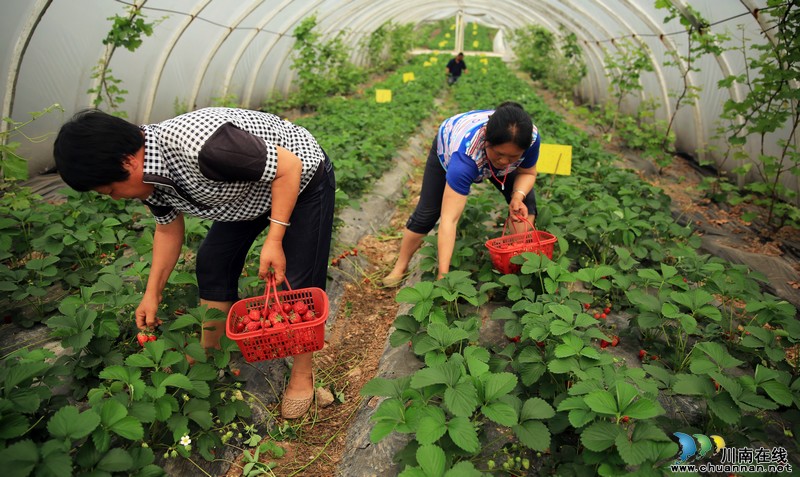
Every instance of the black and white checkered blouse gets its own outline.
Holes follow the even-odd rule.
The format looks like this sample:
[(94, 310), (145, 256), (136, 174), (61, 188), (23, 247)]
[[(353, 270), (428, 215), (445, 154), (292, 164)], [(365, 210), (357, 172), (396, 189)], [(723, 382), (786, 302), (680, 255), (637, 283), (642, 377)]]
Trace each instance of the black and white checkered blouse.
[(283, 147), (298, 156), (302, 162), (300, 192), (305, 188), (324, 158), (324, 153), (314, 137), (304, 128), (293, 124), (274, 115), (250, 110), (214, 107), (197, 110), (159, 123), (141, 126), (145, 137), (144, 182), (154, 185), (154, 192), (143, 202), (150, 208), (159, 224), (171, 223), (180, 212), (217, 221), (231, 221), (250, 220), (268, 211), (271, 207), (271, 187), (277, 171), (277, 146)]

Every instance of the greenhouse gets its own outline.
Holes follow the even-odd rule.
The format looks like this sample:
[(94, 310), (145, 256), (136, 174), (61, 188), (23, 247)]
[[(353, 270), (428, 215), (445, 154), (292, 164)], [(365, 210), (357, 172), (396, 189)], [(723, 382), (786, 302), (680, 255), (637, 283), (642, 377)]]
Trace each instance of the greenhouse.
[(682, 0), (402, 1), (37, 0), (2, 3), (1, 27), (0, 234), (0, 451), (7, 476), (396, 476), (407, 477), (695, 475), (800, 475), (800, 108), (800, 4), (792, 0), (686, 1)]

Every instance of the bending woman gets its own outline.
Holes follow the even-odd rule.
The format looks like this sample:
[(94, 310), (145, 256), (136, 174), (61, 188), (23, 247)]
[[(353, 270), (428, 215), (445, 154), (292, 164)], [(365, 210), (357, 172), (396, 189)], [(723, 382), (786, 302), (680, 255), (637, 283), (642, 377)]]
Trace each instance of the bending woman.
[(385, 286), (398, 286), (406, 274), (411, 258), (441, 217), (438, 233), (438, 278), (448, 273), (455, 245), (457, 223), (464, 209), (471, 185), (488, 179), (503, 195), (509, 206), (510, 217), (521, 216), (533, 221), (537, 213), (534, 189), (540, 144), (539, 134), (530, 117), (518, 103), (504, 102), (494, 110), (478, 110), (462, 113), (445, 120), (440, 126), (429, 153), (424, 173), (419, 203), (406, 224), (398, 257), (393, 269), (383, 280)]

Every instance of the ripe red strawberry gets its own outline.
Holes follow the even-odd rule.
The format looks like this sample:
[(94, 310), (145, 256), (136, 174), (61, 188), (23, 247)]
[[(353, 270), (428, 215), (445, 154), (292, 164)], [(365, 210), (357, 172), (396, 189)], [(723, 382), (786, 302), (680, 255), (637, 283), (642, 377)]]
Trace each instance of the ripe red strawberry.
[(596, 319), (600, 319), (601, 318), (601, 314), (599, 313), (594, 313), (593, 317)]
[(641, 349), (638, 354), (639, 359), (640, 361), (644, 359), (647, 355), (647, 353), (645, 350)]
[(605, 313), (600, 313), (599, 315), (600, 319), (604, 319), (603, 320), (607, 319), (607, 314)]
[(538, 347), (543, 348), (545, 347), (546, 343), (543, 341), (538, 341), (537, 344)]
[(610, 307), (606, 307), (605, 309), (604, 307), (603, 313), (607, 314), (610, 313), (611, 309)]
[(281, 315), (277, 312), (274, 311), (270, 312), (268, 316), (268, 320), (271, 324), (272, 326), (276, 326), (283, 321)]
[(591, 306), (589, 303), (584, 303), (584, 309), (588, 310)]
[(290, 324), (294, 324), (300, 322), (302, 322), (302, 318), (297, 314), (293, 311), (288, 314), (287, 318)]
[(240, 369), (232, 369), (231, 371), (233, 375), (238, 377), (239, 376), (241, 372)]
[(619, 344), (620, 340), (618, 336), (614, 336), (612, 339), (611, 344), (612, 347), (616, 347)]
[(283, 303), (282, 306), (282, 311), (287, 314), (291, 312), (292, 310), (293, 309), (291, 304), (287, 303)]
[(294, 304), (293, 308), (296, 313), (301, 316), (307, 314), (309, 307), (301, 300)]
[(260, 320), (261, 316), (261, 315), (258, 309), (251, 309), (248, 314), (248, 318), (252, 321), (256, 321)]
[(148, 335), (144, 332), (139, 332), (136, 337), (139, 344), (142, 348), (149, 340)]
[(628, 417), (630, 416), (624, 416), (621, 418), (621, 422), (626, 423), (628, 423), (630, 418)]
[(245, 331), (246, 325), (244, 322), (237, 322), (235, 326), (235, 330), (237, 333), (241, 333)]
[(148, 341), (155, 341), (157, 340), (157, 336), (154, 334), (150, 334), (148, 338)]
[(610, 343), (609, 342), (605, 340), (601, 340), (600, 345), (601, 349), (605, 349)]
[(246, 326), (247, 331), (256, 331), (261, 329), (261, 322), (259, 321), (253, 321), (247, 325)]
[(309, 310), (302, 318), (303, 321), (306, 322), (315, 320), (317, 317), (314, 311), (313, 310)]

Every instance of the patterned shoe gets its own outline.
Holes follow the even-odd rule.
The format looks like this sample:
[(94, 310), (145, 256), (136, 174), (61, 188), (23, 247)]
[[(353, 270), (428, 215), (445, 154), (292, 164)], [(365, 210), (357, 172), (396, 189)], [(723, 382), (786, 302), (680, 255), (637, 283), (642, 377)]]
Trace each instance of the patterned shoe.
[[(284, 419), (295, 419), (304, 415), (309, 409), (314, 399), (316, 389), (314, 388), (310, 396), (306, 398), (290, 398), (284, 397), (281, 406), (281, 414)], [(315, 376), (312, 371), (312, 387), (315, 382)]]

